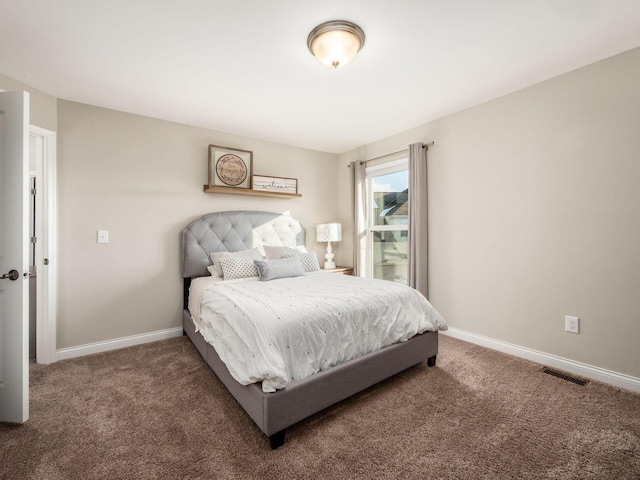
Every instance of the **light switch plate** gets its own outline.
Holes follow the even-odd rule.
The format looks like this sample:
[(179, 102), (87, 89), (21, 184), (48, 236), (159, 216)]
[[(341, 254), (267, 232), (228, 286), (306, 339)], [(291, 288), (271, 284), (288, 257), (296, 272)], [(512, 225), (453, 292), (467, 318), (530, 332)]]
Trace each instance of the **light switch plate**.
[(105, 244), (109, 243), (109, 231), (105, 230), (98, 230), (97, 233), (97, 243), (101, 244)]

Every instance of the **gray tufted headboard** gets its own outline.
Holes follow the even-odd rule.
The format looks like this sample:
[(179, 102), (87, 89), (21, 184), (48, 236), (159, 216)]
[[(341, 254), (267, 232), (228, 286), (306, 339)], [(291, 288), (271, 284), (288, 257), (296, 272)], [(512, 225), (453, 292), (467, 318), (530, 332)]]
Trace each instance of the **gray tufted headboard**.
[(190, 278), (208, 275), (207, 266), (211, 265), (210, 252), (228, 251), (232, 252), (267, 245), (276, 245), (293, 246), (305, 244), (305, 231), (300, 222), (287, 215), (269, 212), (255, 211), (228, 211), (211, 213), (190, 223), (183, 231), (183, 278)]

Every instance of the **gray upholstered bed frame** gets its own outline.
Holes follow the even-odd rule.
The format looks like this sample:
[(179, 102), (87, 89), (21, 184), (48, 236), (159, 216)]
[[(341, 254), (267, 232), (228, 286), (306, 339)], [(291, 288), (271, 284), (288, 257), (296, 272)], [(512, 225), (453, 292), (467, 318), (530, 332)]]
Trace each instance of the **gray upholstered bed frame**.
[(214, 350), (195, 329), (187, 306), (189, 284), (192, 278), (208, 275), (207, 266), (211, 264), (209, 253), (216, 251), (238, 251), (262, 245), (305, 245), (305, 231), (298, 221), (289, 216), (270, 212), (248, 211), (214, 212), (190, 223), (183, 231), (183, 254), (184, 300), (183, 329), (207, 363), (260, 429), (269, 437), (272, 449), (284, 444), (286, 428), (338, 402), (410, 367), (427, 361), (428, 366), (435, 365), (438, 343), (438, 332), (428, 332), (414, 337), (408, 341), (396, 344), (337, 366), (273, 393), (263, 393), (260, 383), (244, 386), (233, 378)]

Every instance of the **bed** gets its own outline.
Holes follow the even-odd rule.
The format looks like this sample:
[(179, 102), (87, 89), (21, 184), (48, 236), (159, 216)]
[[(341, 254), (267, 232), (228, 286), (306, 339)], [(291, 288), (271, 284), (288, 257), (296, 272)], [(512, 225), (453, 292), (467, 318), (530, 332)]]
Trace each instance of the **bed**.
[[(352, 359), (272, 392), (264, 392), (260, 383), (243, 385), (234, 378), (214, 347), (206, 341), (196, 327), (189, 308), (189, 290), (194, 279), (208, 276), (212, 252), (235, 252), (265, 245), (277, 245), (293, 247), (305, 244), (305, 231), (301, 224), (289, 215), (257, 211), (231, 211), (210, 213), (190, 223), (182, 232), (184, 293), (183, 329), (205, 361), (263, 433), (269, 438), (271, 449), (284, 445), (286, 428), (328, 407), (408, 368), (426, 361), (428, 366), (435, 366), (438, 349), (438, 331), (426, 331), (411, 338)], [(327, 273), (318, 273), (324, 276), (332, 275)]]

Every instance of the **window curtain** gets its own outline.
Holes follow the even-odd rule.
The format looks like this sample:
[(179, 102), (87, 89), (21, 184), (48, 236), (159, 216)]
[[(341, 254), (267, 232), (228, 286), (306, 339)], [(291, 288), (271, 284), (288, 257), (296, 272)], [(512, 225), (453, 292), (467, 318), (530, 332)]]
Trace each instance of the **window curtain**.
[(416, 143), (409, 146), (409, 162), (408, 166), (409, 184), (409, 225), (408, 248), (408, 285), (419, 291), (428, 299), (428, 251), (427, 178), (427, 147), (421, 143)]
[(353, 264), (354, 276), (364, 276), (364, 267), (366, 263), (363, 256), (366, 246), (366, 204), (365, 189), (366, 173), (365, 166), (361, 161), (350, 162), (350, 170), (352, 190), (352, 198), (353, 234)]

